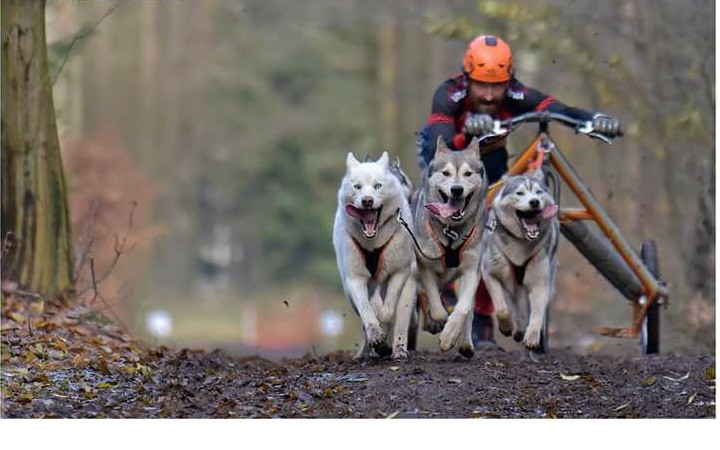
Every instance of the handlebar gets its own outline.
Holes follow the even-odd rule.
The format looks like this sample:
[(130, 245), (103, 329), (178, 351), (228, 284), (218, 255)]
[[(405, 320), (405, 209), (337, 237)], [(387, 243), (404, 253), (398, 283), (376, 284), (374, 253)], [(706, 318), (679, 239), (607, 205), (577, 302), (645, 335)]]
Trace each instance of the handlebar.
[[(498, 120), (494, 121), (493, 130), (490, 132), (478, 137), (480, 144), (486, 139), (503, 135), (508, 134), (523, 123), (531, 123), (535, 122), (541, 124), (541, 130), (545, 130), (549, 122), (557, 122), (575, 129), (576, 133), (584, 134), (592, 138), (599, 139), (609, 145), (612, 143), (613, 139), (602, 134), (594, 130), (593, 121), (589, 121), (579, 120), (560, 113), (556, 113), (547, 111), (530, 112), (505, 120)], [(621, 129), (617, 136), (624, 136)]]

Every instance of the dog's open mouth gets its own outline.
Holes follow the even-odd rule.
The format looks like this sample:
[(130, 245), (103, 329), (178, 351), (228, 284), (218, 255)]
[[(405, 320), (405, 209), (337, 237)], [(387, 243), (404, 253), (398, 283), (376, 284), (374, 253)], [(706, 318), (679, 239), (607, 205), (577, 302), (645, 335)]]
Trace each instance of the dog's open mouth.
[(537, 239), (540, 234), (540, 225), (542, 221), (553, 217), (557, 213), (558, 207), (554, 204), (550, 204), (541, 210), (534, 210), (526, 211), (516, 210), (516, 214), (522, 226), (524, 232), (527, 239), (532, 240)]
[(439, 202), (427, 203), (424, 205), (431, 213), (444, 219), (449, 217), (451, 220), (458, 221), (464, 217), (466, 210), (474, 193), (473, 191), (464, 198), (450, 198), (439, 189), (439, 194), (443, 202)]
[(347, 214), (360, 221), (363, 228), (363, 232), (367, 238), (373, 238), (377, 232), (377, 228), (382, 208), (382, 206), (376, 209), (363, 209), (355, 207), (352, 203), (348, 203), (345, 207)]

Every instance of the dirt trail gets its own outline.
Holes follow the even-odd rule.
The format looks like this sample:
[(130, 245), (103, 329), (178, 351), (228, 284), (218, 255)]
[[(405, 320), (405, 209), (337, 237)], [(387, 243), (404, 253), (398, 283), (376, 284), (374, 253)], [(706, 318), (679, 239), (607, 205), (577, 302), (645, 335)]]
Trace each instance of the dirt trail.
[(264, 417), (445, 418), (688, 417), (715, 417), (715, 356), (662, 356), (646, 357), (582, 356), (559, 349), (535, 362), (520, 351), (485, 351), (468, 360), (450, 353), (419, 352), (403, 363), (380, 358), (359, 362), (352, 361), (348, 352), (274, 362), (257, 357), (236, 358), (219, 351), (212, 352), (150, 348), (127, 337), (114, 323), (79, 306), (69, 310), (48, 307), (38, 316), (7, 300), (3, 306), (2, 345), (2, 417)]

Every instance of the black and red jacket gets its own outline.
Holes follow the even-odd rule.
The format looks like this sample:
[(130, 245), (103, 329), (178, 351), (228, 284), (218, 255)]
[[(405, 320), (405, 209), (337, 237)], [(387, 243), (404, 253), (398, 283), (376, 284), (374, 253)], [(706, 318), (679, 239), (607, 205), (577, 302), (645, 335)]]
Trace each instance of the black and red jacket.
[[(470, 108), (470, 102), (467, 89), (465, 76), (461, 74), (447, 80), (440, 85), (433, 96), (431, 114), (428, 120), (426, 130), (428, 142), (434, 144), (440, 134), (444, 137), (449, 147), (456, 150), (466, 148), (470, 138), (462, 133), (462, 129)], [(568, 106), (558, 101), (553, 97), (537, 90), (525, 86), (513, 77), (510, 81), (504, 98), (495, 117), (496, 119), (503, 120), (528, 112), (545, 110), (564, 114), (579, 120), (591, 120), (593, 114), (582, 109)], [(481, 148), (482, 153), (505, 145), (505, 136), (497, 139), (486, 141)]]

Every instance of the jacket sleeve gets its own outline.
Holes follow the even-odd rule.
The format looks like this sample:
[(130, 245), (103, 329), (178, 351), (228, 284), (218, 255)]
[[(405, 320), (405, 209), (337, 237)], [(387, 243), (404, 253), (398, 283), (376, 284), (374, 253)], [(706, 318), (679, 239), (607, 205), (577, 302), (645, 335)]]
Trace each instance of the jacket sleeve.
[(430, 145), (434, 146), (437, 141), (438, 136), (442, 136), (449, 147), (456, 150), (465, 148), (466, 144), (465, 136), (460, 133), (456, 133), (456, 121), (462, 114), (462, 100), (458, 102), (454, 102), (450, 97), (448, 90), (448, 83), (443, 83), (436, 91), (433, 97), (430, 116), (427, 123), (427, 138)]
[(546, 110), (552, 112), (564, 114), (578, 120), (592, 120), (593, 114), (583, 109), (569, 106), (557, 100), (552, 96), (535, 89), (527, 87), (516, 81), (512, 86), (508, 94), (513, 105), (514, 114), (520, 114), (533, 111), (542, 111)]

